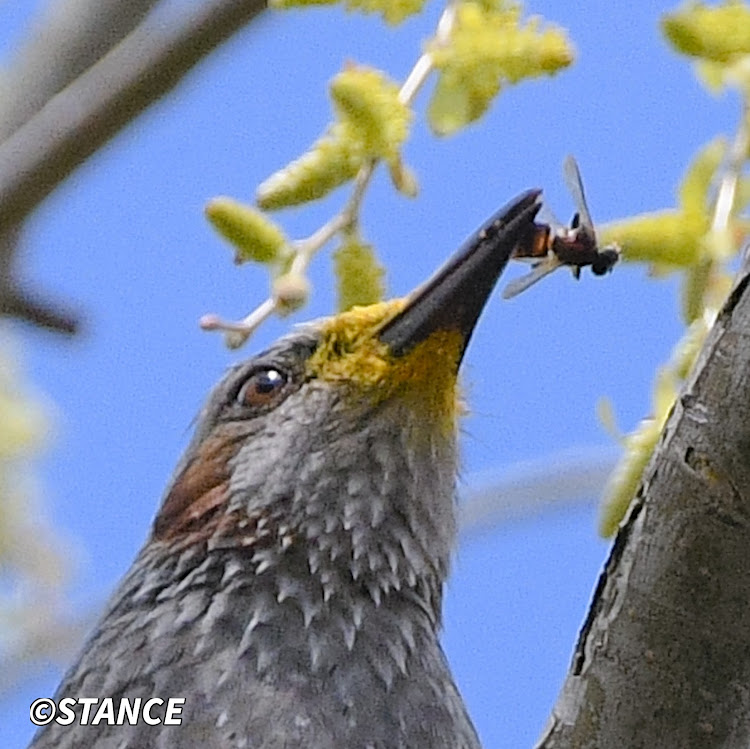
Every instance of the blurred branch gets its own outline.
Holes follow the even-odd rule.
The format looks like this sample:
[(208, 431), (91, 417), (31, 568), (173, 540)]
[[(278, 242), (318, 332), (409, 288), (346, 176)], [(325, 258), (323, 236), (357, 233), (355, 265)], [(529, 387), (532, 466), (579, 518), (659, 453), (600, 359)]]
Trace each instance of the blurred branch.
[(105, 54), (136, 27), (158, 0), (58, 0), (45, 7), (0, 78), (0, 139), (6, 137), (33, 115), (52, 97)]
[(15, 611), (15, 627), (20, 639), (0, 660), (0, 699), (4, 699), (14, 694), (20, 684), (33, 677), (39, 670), (50, 665), (60, 669), (76, 653), (103, 606), (96, 606), (76, 617), (72, 617), (60, 612), (60, 602), (56, 600), (49, 602), (42, 599), (34, 602), (20, 611)]
[(214, 0), (190, 16), (185, 15), (170, 29), (150, 23), (142, 24), (120, 44), (54, 97), (34, 116), (0, 145), (0, 226), (12, 226), (18, 223), (68, 175), (130, 121), (177, 84), (192, 67), (239, 28), (258, 14), (266, 6), (262, 0)]
[(17, 284), (12, 283), (6, 287), (0, 286), (0, 316), (12, 317), (29, 323), (35, 326), (47, 329), (58, 333), (73, 334), (78, 330), (79, 322), (75, 314), (62, 308), (58, 305), (20, 288)]
[(459, 509), (459, 520), (462, 537), (478, 532), (495, 530), (500, 526), (515, 521), (536, 517), (551, 510), (584, 503), (593, 505), (600, 496), (617, 457), (616, 448), (590, 447), (579, 447), (515, 465), (500, 475), (491, 477), (471, 476), (467, 482), (468, 486), (462, 493)]
[[(161, 18), (159, 24), (145, 20), (119, 44), (48, 101), (0, 145), (0, 235), (14, 229), (75, 169), (139, 114), (169, 91), (201, 60), (220, 44), (255, 17), (266, 7), (265, 0), (212, 0), (191, 13), (184, 11), (171, 23)], [(30, 312), (24, 317), (44, 319), (58, 329), (65, 329), (69, 316), (49, 310), (49, 305), (33, 301), (17, 289), (12, 279), (12, 258), (18, 243), (12, 241), (0, 243), (0, 271), (0, 313)], [(95, 13), (99, 4), (91, 3), (91, 11)]]

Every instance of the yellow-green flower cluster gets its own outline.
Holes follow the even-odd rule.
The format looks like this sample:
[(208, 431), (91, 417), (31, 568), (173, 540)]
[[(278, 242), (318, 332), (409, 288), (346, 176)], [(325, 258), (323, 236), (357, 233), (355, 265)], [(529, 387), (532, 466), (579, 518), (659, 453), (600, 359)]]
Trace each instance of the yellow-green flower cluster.
[[(347, 11), (357, 11), (365, 13), (380, 13), (385, 21), (391, 25), (397, 25), (410, 16), (420, 12), (425, 4), (425, 0), (344, 0), (344, 5)], [(339, 0), (270, 0), (269, 5), (276, 8), (287, 8), (320, 5), (334, 5)]]
[(334, 254), (335, 274), (338, 281), (338, 308), (341, 313), (355, 306), (365, 306), (381, 301), (384, 295), (384, 269), (377, 259), (374, 248), (353, 233), (346, 233), (341, 244)]
[[(643, 473), (652, 455), (673, 405), (682, 382), (692, 367), (709, 329), (709, 321), (699, 318), (688, 329), (685, 335), (675, 348), (669, 363), (658, 370), (652, 397), (652, 413), (650, 417), (643, 419), (635, 430), (621, 438), (623, 453), (608, 481), (600, 508), (599, 531), (605, 537), (613, 535), (624, 517), (637, 490)], [(613, 427), (613, 420), (608, 402), (600, 405), (600, 416), (605, 423)]]
[[(374, 159), (384, 159), (398, 176), (403, 170), (400, 154), (401, 147), (408, 136), (412, 115), (411, 109), (400, 101), (398, 86), (379, 71), (362, 66), (350, 66), (334, 78), (330, 88), (337, 119), (307, 153), (270, 177), (259, 186), (256, 197), (259, 206), (266, 211), (294, 205), (319, 198), (354, 177), (363, 165)], [(410, 181), (406, 186), (410, 190), (414, 189)]]
[(715, 200), (715, 182), (726, 157), (727, 145), (723, 138), (717, 138), (702, 149), (691, 164), (679, 188), (677, 208), (643, 215), (602, 227), (599, 231), (601, 242), (619, 242), (626, 260), (649, 263), (655, 275), (676, 271), (682, 272), (681, 301), (683, 319), (688, 327), (667, 365), (659, 369), (655, 382), (651, 417), (643, 420), (633, 432), (622, 438), (624, 452), (606, 488), (601, 511), (600, 530), (604, 536), (615, 532), (637, 490), (641, 475), (651, 456), (681, 385), (689, 373), (716, 315), (731, 289), (732, 273), (728, 263), (736, 254), (748, 227), (742, 227), (739, 215), (750, 198), (742, 179), (724, 229), (712, 226), (712, 205)]
[(690, 3), (677, 12), (666, 14), (662, 19), (662, 27), (665, 35), (677, 50), (687, 55), (718, 63), (727, 63), (739, 56), (750, 54), (750, 6), (740, 0), (730, 0), (716, 6), (708, 6), (702, 3)]
[(718, 138), (706, 145), (698, 154), (689, 168), (679, 188), (677, 208), (644, 214), (600, 227), (599, 233), (602, 243), (616, 242), (621, 246), (624, 260), (649, 263), (655, 276), (678, 270), (683, 271), (682, 304), (684, 321), (689, 324), (701, 316), (707, 304), (715, 306), (726, 292), (729, 276), (723, 264), (736, 252), (737, 243), (720, 232), (712, 231), (710, 207), (713, 180), (726, 154), (726, 141), (722, 138)]
[(453, 29), (447, 42), (436, 38), (427, 44), (426, 50), (441, 73), (429, 107), (430, 125), (437, 134), (450, 134), (479, 118), (486, 110), (504, 83), (516, 83), (525, 78), (550, 75), (571, 64), (573, 57), (573, 50), (563, 31), (554, 27), (542, 28), (538, 19), (531, 19), (522, 25), (519, 6), (507, 3), (477, 2), (468, 0), (457, 5)]
[(235, 262), (239, 264), (250, 261), (265, 263), (275, 263), (288, 253), (288, 242), (281, 229), (266, 216), (252, 207), (228, 197), (218, 197), (209, 201), (205, 209), (206, 216), (217, 231), (235, 247)]
[(400, 149), (407, 137), (413, 114), (410, 109), (399, 100), (399, 86), (377, 70), (362, 66), (350, 66), (335, 77), (331, 83), (330, 91), (338, 119), (350, 127), (363, 151), (371, 158), (381, 158), (390, 163), (398, 158)]
[(750, 5), (740, 0), (728, 0), (715, 6), (708, 6), (702, 3), (690, 3), (677, 12), (665, 15), (662, 19), (662, 28), (666, 37), (677, 51), (695, 59), (697, 76), (711, 91), (719, 91), (726, 86), (738, 88), (746, 98), (750, 96)]
[(40, 407), (35, 403), (22, 395), (17, 384), (17, 375), (9, 357), (0, 353), (0, 466), (9, 460), (37, 450), (46, 433), (46, 420)]

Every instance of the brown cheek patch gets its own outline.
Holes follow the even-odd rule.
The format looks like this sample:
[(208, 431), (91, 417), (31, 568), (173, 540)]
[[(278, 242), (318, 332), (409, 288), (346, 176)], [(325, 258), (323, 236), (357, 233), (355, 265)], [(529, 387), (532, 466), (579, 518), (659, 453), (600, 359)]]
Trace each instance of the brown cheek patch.
[(247, 433), (247, 426), (240, 424), (218, 426), (201, 444), (197, 452), (173, 485), (160, 510), (154, 523), (152, 538), (156, 540), (173, 540), (182, 536), (196, 534), (202, 537), (210, 537), (217, 528), (226, 509), (230, 469), (229, 464), (238, 452)]

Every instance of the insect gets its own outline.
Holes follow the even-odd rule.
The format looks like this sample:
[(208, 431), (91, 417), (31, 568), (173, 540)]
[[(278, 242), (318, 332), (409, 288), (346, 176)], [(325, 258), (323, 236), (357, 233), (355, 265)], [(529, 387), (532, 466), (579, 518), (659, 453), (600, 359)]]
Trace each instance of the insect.
[(519, 243), (513, 253), (512, 258), (532, 263), (532, 271), (508, 284), (502, 294), (503, 298), (509, 299), (519, 294), (558, 268), (565, 266), (570, 268), (575, 278), (580, 278), (581, 267), (590, 266), (594, 275), (603, 275), (610, 271), (619, 259), (620, 251), (616, 244), (599, 248), (594, 228), (585, 197), (580, 171), (574, 157), (568, 155), (563, 164), (564, 177), (577, 209), (569, 228), (552, 219), (548, 223), (535, 223), (533, 231)]

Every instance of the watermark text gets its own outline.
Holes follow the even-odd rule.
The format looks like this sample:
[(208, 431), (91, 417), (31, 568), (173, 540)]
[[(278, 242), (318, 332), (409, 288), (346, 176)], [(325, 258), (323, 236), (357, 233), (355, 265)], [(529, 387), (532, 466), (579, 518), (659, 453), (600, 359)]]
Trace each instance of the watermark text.
[(119, 725), (144, 723), (148, 725), (180, 725), (182, 720), (181, 714), (186, 701), (185, 697), (159, 698), (112, 698), (84, 697), (78, 698), (64, 697), (57, 702), (49, 698), (39, 698), (30, 704), (30, 721), (37, 726), (47, 725), (53, 721), (61, 725)]

